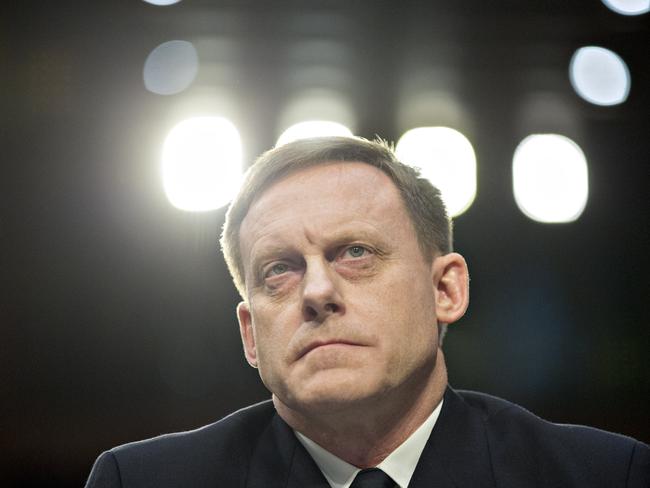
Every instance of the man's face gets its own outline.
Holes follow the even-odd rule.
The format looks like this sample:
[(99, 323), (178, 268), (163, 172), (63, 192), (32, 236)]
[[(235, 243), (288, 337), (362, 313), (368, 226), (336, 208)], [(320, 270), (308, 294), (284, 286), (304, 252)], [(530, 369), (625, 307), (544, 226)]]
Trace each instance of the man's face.
[(246, 356), (250, 363), (258, 367), (263, 382), (279, 400), (293, 409), (334, 410), (354, 402), (372, 402), (391, 392), (402, 392), (405, 397), (420, 382), (427, 382), (434, 367), (438, 343), (435, 296), (435, 265), (424, 258), (418, 244), (414, 228), (397, 189), (387, 175), (366, 163), (330, 163), (301, 170), (273, 184), (254, 202), (241, 226), (240, 243), (244, 265), (247, 300), (238, 310)]

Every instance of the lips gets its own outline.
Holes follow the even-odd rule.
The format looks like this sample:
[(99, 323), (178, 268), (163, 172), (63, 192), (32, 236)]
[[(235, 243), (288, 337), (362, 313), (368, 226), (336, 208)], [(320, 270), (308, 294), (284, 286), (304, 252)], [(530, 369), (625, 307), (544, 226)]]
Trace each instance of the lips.
[(297, 359), (299, 359), (303, 357), (313, 350), (323, 346), (332, 345), (340, 345), (361, 346), (361, 344), (349, 341), (350, 340), (343, 340), (333, 339), (335, 340), (318, 341), (314, 341), (308, 344), (305, 348), (301, 349)]

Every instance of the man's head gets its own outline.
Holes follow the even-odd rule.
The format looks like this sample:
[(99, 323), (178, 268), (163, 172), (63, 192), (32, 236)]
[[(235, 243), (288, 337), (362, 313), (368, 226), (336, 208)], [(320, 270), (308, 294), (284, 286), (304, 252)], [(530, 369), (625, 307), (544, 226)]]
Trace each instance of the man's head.
[(435, 255), (449, 253), (452, 249), (452, 235), (451, 224), (438, 190), (426, 179), (421, 177), (417, 169), (399, 162), (394, 153), (385, 143), (347, 137), (324, 137), (299, 140), (268, 151), (261, 156), (247, 172), (241, 190), (229, 207), (221, 241), (225, 259), (239, 293), (245, 299), (244, 267), (240, 247), (240, 227), (252, 203), (273, 183), (294, 172), (316, 165), (332, 162), (362, 162), (378, 168), (388, 176), (399, 191), (415, 229), (423, 255), (429, 260)]
[(237, 307), (245, 353), (249, 363), (257, 367), (265, 384), (284, 405), (331, 409), (350, 402), (373, 401), (390, 392), (402, 391), (397, 397), (407, 398), (433, 374), (439, 342), (437, 324), (455, 322), (464, 312), (467, 305), (467, 271), (463, 258), (450, 251), (449, 223), (437, 190), (418, 176), (416, 171), (399, 163), (385, 146), (357, 139), (327, 138), (294, 142), (264, 154), (248, 173), (243, 189), (228, 211), (222, 242), (228, 264), (245, 301)]

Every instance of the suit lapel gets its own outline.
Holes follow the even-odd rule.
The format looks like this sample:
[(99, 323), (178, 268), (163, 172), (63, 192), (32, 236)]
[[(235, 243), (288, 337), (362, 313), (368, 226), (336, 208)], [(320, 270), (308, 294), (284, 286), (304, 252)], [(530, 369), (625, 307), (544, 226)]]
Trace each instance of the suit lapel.
[[(495, 488), (485, 428), (482, 418), (468, 406), (462, 398), (450, 388), (447, 388), (441, 413), (420, 458), (408, 488), (461, 488), (465, 487), (480, 488)], [(250, 488), (329, 488), (329, 485), (312, 458), (298, 441), (290, 427), (276, 414), (260, 437), (258, 443), (251, 456), (249, 472), (245, 487)]]
[(260, 437), (258, 444), (252, 454), (248, 477), (245, 486), (249, 488), (329, 488), (329, 485), (316, 464), (296, 438), (292, 430), (276, 413), (270, 424)]
[(408, 488), (423, 488), (427, 487), (446, 488), (472, 487), (477, 488), (492, 488), (496, 486), (493, 476), (484, 422), (449, 386), (444, 397), (444, 401), (441, 413), (417, 465)]

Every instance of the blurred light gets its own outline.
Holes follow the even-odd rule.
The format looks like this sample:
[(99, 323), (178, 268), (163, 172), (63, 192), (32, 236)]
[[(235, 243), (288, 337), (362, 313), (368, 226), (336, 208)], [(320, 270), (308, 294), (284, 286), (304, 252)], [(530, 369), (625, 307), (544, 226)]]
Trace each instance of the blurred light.
[(159, 6), (163, 6), (172, 5), (180, 2), (182, 0), (143, 0), (147, 3)]
[(338, 90), (319, 87), (309, 89), (297, 90), (282, 110), (278, 118), (278, 128), (285, 129), (293, 125), (307, 121), (334, 121), (348, 128), (353, 134), (355, 130), (356, 119), (349, 102)]
[(577, 50), (571, 59), (569, 72), (571, 84), (580, 97), (593, 104), (606, 106), (620, 104), (626, 100), (630, 89), (630, 74), (625, 62), (615, 53), (602, 47), (589, 46)]
[[(405, 68), (399, 78), (397, 88), (396, 119), (396, 128), (399, 134), (403, 134), (406, 130), (416, 127), (422, 127), (441, 126), (467, 129), (472, 126), (473, 120), (468, 106), (459, 95), (457, 91), (463, 84), (462, 76), (456, 70), (438, 63), (433, 67), (430, 62), (430, 51), (426, 55), (413, 50), (405, 61)], [(436, 59), (443, 59), (451, 53), (444, 51)], [(451, 58), (448, 63), (453, 64)]]
[(409, 89), (404, 93), (400, 94), (400, 100), (396, 115), (398, 127), (401, 133), (410, 128), (432, 126), (465, 127), (470, 123), (470, 119), (454, 94), (449, 91), (439, 90), (419, 91), (415, 89)]
[(312, 137), (337, 136), (343, 136), (352, 137), (353, 134), (349, 128), (344, 125), (337, 122), (327, 121), (304, 121), (293, 125), (286, 129), (281, 135), (276, 143), (276, 147), (300, 139)]
[(574, 222), (581, 214), (585, 208), (588, 196), (588, 171), (586, 158), (578, 145), (566, 136), (553, 134), (529, 135), (516, 148), (513, 159), (513, 187), (516, 203), (523, 213), (534, 220), (546, 223)]
[(197, 53), (192, 43), (180, 40), (174, 40), (158, 45), (148, 56), (144, 65), (143, 75), (145, 87), (150, 91), (157, 94), (168, 95), (178, 93), (186, 89), (193, 81), (197, 75), (199, 63)]
[(422, 176), (428, 179), (439, 189), (443, 200), (451, 217), (459, 215), (468, 209), (475, 198), (477, 185), (476, 178), (476, 158), (472, 145), (464, 135), (453, 129), (445, 127), (421, 127), (410, 130), (403, 134), (396, 146), (397, 157), (404, 163), (420, 168)]
[(624, 15), (639, 15), (650, 11), (650, 0), (602, 0), (604, 4), (614, 12)]
[(196, 117), (181, 122), (172, 129), (164, 142), (162, 160), (163, 185), (169, 201), (179, 209), (193, 211), (205, 211), (222, 207), (232, 199), (238, 190), (242, 176), (242, 150), (239, 132), (229, 120), (221, 117)]

